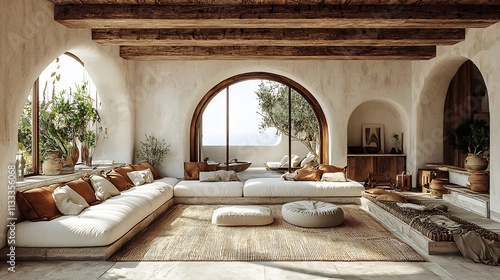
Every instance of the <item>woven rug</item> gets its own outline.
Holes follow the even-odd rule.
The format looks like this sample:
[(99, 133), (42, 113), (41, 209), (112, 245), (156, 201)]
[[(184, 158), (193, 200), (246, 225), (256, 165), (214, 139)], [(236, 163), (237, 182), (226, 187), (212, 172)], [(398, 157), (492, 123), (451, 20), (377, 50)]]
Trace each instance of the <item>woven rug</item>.
[(275, 221), (271, 225), (255, 227), (219, 227), (211, 224), (212, 211), (221, 206), (213, 205), (183, 205), (179, 204), (174, 206), (154, 222), (144, 231), (135, 237), (110, 259), (114, 261), (406, 261), (426, 261), (408, 245), (399, 240), (357, 205), (341, 205), (346, 216), (343, 225), (331, 228), (303, 228), (291, 225), (281, 219), (281, 205), (270, 205)]

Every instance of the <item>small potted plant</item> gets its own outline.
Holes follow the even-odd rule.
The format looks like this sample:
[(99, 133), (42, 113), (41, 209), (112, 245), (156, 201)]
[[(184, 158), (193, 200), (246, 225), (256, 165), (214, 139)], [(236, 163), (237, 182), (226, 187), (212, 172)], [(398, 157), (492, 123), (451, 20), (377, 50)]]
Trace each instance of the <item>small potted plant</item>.
[(138, 151), (137, 156), (139, 160), (143, 160), (148, 162), (154, 166), (159, 166), (167, 155), (170, 150), (170, 145), (167, 145), (164, 139), (160, 140), (153, 136), (145, 134), (146, 139), (143, 143), (141, 140), (141, 145)]
[(489, 151), (489, 129), (484, 120), (475, 120), (471, 121), (465, 121), (458, 127), (454, 131), (455, 136), (458, 148), (468, 152), (469, 154), (465, 161), (464, 167), (468, 172), (483, 171), (488, 167), (488, 160), (484, 157)]

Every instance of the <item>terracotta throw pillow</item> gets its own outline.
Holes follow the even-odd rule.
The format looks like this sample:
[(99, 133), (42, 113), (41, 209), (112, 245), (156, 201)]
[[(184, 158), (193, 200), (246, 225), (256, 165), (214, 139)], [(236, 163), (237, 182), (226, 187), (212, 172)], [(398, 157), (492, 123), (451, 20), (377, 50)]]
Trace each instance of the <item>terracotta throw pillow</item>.
[(78, 179), (66, 183), (63, 185), (66, 185), (72, 189), (77, 193), (84, 198), (86, 202), (90, 205), (98, 204), (100, 202), (97, 198), (89, 180), (82, 179)]
[(63, 215), (57, 208), (56, 204), (52, 195), (55, 189), (61, 185), (57, 184), (53, 184), (53, 185), (36, 188), (16, 193), (16, 202), (25, 218), (32, 221), (45, 221), (54, 219)]
[(216, 171), (218, 166), (214, 165), (210, 165), (205, 162), (184, 162), (184, 180), (199, 180), (199, 172), (208, 171)]
[(129, 189), (134, 186), (133, 185), (133, 184), (128, 182), (121, 174), (113, 170), (110, 170), (104, 174), (105, 178), (109, 180), (119, 191), (123, 191)]
[(339, 166), (323, 164), (319, 164), (318, 169), (324, 171), (322, 172), (327, 173), (344, 172), (345, 174), (346, 170), (346, 167), (348, 166)]
[[(145, 169), (149, 168), (151, 171), (155, 180), (163, 178), (159, 172), (153, 165), (148, 162), (141, 162), (140, 165), (144, 167), (145, 167)], [(137, 170), (135, 171), (140, 171), (138, 170)]]
[(133, 172), (135, 170), (129, 165), (125, 165), (127, 166), (118, 167), (113, 169), (124, 177), (126, 181), (132, 184), (134, 184), (133, 183), (127, 175), (129, 172)]
[(376, 197), (376, 200), (382, 202), (396, 202), (403, 203), (405, 200), (403, 196), (397, 193), (392, 192), (388, 192), (390, 193), (380, 195)]
[(323, 171), (321, 170), (308, 169), (302, 168), (303, 169), (299, 169), (295, 172), (297, 173), (295, 177), (294, 178), (295, 181), (320, 181), (323, 173)]
[(383, 189), (373, 188), (369, 189), (367, 189), (363, 192), (373, 195), (379, 195), (388, 194), (389, 192)]
[(133, 165), (129, 165), (133, 168), (134, 171), (141, 171), (146, 169), (149, 168), (145, 166), (140, 164), (131, 164)]

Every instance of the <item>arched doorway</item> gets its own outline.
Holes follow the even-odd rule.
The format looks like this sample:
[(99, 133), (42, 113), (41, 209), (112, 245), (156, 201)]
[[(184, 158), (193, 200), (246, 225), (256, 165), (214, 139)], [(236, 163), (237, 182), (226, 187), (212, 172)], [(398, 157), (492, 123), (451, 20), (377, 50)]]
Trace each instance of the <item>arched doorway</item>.
[(464, 161), (469, 151), (460, 142), (460, 138), (463, 138), (466, 131), (472, 122), (477, 122), (486, 127), (489, 133), (489, 107), (488, 92), (483, 78), (479, 70), (472, 61), (468, 60), (461, 65), (452, 79), (448, 88), (444, 106), (443, 117), (443, 134), (444, 138), (443, 145), (443, 164), (459, 167), (464, 167)]
[(230, 86), (243, 81), (254, 80), (268, 80), (283, 84), (289, 87), (301, 95), (310, 105), (313, 109), (319, 126), (319, 130), (318, 161), (323, 162), (328, 162), (328, 130), (325, 116), (319, 104), (309, 91), (307, 90), (299, 84), (290, 79), (280, 75), (262, 72), (252, 72), (238, 75), (227, 79), (221, 82), (210, 90), (201, 100), (196, 107), (191, 123), (190, 132), (190, 161), (199, 161), (203, 160), (202, 149), (203, 142), (202, 141), (202, 118), (205, 110), (209, 104), (221, 91)]

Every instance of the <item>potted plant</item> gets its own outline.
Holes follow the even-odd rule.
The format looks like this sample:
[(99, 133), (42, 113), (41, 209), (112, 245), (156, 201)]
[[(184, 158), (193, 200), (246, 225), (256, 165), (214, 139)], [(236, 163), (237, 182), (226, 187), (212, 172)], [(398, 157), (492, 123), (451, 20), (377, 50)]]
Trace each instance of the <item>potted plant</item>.
[(147, 161), (154, 166), (157, 166), (161, 164), (166, 156), (170, 150), (170, 145), (167, 145), (164, 139), (160, 140), (153, 136), (145, 134), (146, 139), (143, 143), (141, 140), (141, 145), (137, 155), (138, 159), (141, 160)]
[(468, 152), (469, 154), (465, 161), (464, 167), (468, 172), (483, 171), (488, 167), (488, 160), (484, 157), (489, 151), (489, 129), (484, 120), (470, 120), (464, 122), (454, 130), (457, 146), (460, 149)]
[(75, 89), (69, 87), (69, 91), (63, 90), (55, 94), (44, 110), (41, 123), (46, 127), (46, 132), (45, 139), (52, 147), (56, 147), (61, 150), (68, 164), (75, 165), (79, 157), (79, 150), (77, 146), (77, 139), (81, 142), (86, 155), (88, 155), (88, 148), (94, 147), (96, 142), (95, 125), (100, 122), (100, 117), (98, 112), (94, 107), (94, 101), (87, 91), (87, 82), (80, 85), (75, 83)]

